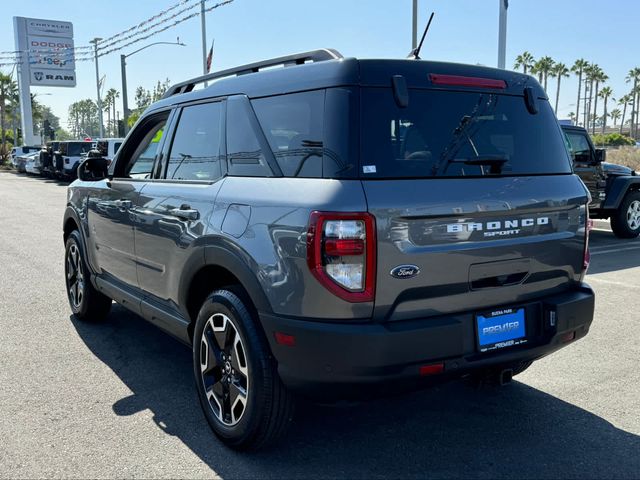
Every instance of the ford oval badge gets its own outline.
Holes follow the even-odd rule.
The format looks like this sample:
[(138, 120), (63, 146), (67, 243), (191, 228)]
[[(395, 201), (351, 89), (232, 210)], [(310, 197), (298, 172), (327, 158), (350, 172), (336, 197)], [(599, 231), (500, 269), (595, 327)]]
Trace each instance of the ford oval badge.
[(420, 268), (415, 265), (399, 265), (391, 270), (390, 275), (394, 277), (394, 278), (403, 279), (411, 278), (417, 276), (420, 272)]

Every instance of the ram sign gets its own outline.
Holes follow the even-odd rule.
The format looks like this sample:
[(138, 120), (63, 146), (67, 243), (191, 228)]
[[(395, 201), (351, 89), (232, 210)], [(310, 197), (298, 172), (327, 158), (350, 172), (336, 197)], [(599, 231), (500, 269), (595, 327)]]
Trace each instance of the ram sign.
[(15, 32), (17, 49), (22, 53), (24, 59), (28, 61), (28, 66), (23, 62), (23, 68), (28, 71), (29, 84), (33, 86), (49, 86), (72, 87), (76, 86), (76, 80), (74, 56), (73, 27), (70, 22), (36, 19), (21, 17), (14, 17)]

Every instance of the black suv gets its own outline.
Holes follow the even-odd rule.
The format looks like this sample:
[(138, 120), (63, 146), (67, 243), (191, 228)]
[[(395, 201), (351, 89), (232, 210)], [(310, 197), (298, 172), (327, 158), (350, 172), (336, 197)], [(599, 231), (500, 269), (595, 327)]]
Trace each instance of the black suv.
[(86, 322), (103, 319), (114, 300), (192, 346), (195, 383), (206, 418), (217, 436), (234, 448), (257, 448), (280, 436), (292, 417), (293, 394), (324, 400), (357, 397), (454, 378), (479, 377), (505, 383), (536, 360), (586, 335), (593, 318), (594, 293), (583, 281), (587, 266), (588, 192), (573, 171), (560, 129), (541, 86), (530, 76), (490, 68), (413, 60), (361, 60), (343, 57), (333, 50), (318, 50), (247, 65), (176, 84), (141, 116), (110, 165), (105, 158), (87, 158), (78, 169), (79, 180), (70, 185), (64, 223), (67, 292), (73, 314)]
[(578, 174), (590, 191), (592, 198), (589, 208), (591, 218), (602, 219), (610, 219), (612, 231), (618, 238), (634, 238), (640, 235), (640, 178), (635, 171), (627, 167), (606, 162), (606, 150), (595, 148), (586, 129), (576, 126), (562, 125), (574, 163), (574, 171)]

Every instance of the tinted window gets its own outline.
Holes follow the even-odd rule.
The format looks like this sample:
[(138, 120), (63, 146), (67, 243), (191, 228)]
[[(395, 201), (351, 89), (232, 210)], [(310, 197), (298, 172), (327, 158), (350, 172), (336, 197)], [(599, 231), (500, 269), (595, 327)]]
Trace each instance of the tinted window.
[(118, 142), (114, 144), (113, 154), (115, 155), (117, 153), (119, 149), (122, 144), (122, 142)]
[(218, 179), (222, 174), (220, 163), (221, 118), (222, 104), (218, 102), (187, 107), (182, 110), (171, 148), (167, 170), (166, 178), (184, 180), (202, 180), (206, 181)]
[(276, 160), (285, 176), (316, 177), (322, 177), (323, 137), (324, 91), (315, 91), (264, 98), (251, 101), (262, 129), (269, 143)]
[(259, 133), (253, 110), (246, 97), (234, 97), (227, 100), (227, 135), (228, 169), (229, 175), (240, 176), (270, 176), (272, 172), (268, 164), (258, 136)]
[(62, 145), (65, 145), (64, 155), (73, 156), (79, 156), (90, 151), (93, 144), (90, 142), (70, 142)]
[(410, 90), (408, 108), (399, 108), (395, 103), (391, 89), (367, 88), (362, 90), (361, 163), (361, 176), (374, 178), (387, 177), (480, 176), (493, 174), (512, 175), (570, 173), (571, 169), (563, 139), (553, 113), (547, 101), (539, 100), (540, 112), (534, 115), (528, 112), (523, 97), (487, 93), (417, 90)]
[(586, 161), (590, 160), (591, 156), (591, 149), (588, 141), (585, 135), (581, 133), (566, 132), (566, 135), (572, 157), (581, 161)]

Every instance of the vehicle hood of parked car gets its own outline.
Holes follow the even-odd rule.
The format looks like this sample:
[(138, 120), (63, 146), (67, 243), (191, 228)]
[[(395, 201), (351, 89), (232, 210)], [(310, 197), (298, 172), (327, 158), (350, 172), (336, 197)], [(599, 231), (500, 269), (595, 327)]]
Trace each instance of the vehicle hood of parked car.
[(634, 176), (638, 174), (632, 169), (628, 167), (616, 164), (604, 162), (602, 165), (604, 171), (607, 175), (616, 176), (621, 176), (630, 175)]

